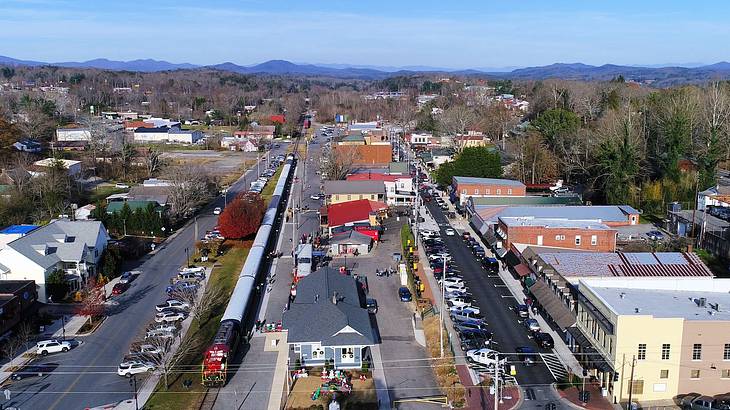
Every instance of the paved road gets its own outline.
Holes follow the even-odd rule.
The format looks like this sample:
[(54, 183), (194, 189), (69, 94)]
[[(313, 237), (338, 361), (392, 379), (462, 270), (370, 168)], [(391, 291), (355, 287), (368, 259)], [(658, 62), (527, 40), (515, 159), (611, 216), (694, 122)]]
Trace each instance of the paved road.
[[(153, 305), (165, 300), (164, 288), (169, 284), (169, 279), (186, 260), (186, 247), (193, 248), (195, 241), (195, 223), (183, 227), (175, 237), (159, 248), (156, 254), (144, 260), (135, 269), (143, 272), (126, 293), (117, 299), (119, 305), (112, 308), (106, 321), (94, 334), (85, 338), (82, 346), (67, 353), (42, 359), (37, 363), (58, 363), (59, 367), (50, 375), (40, 380), (29, 379), (14, 383), (9, 388), (12, 393), (11, 400), (4, 404), (26, 409), (81, 409), (118, 401), (129, 398), (132, 394), (128, 380), (116, 374), (117, 366), (133, 341), (137, 340), (154, 317)], [(217, 217), (213, 216), (211, 210), (215, 206), (223, 206), (224, 199), (220, 197), (202, 212), (197, 221), (199, 236), (215, 225)], [(255, 168), (238, 181), (229, 189), (228, 198), (232, 198), (241, 190), (245, 190), (256, 174)], [(272, 155), (284, 152), (286, 145), (272, 151)]]
[[(441, 228), (441, 235), (452, 256), (457, 269), (461, 274), (494, 335), (495, 349), (505, 353), (513, 353), (518, 346), (529, 346), (534, 348), (539, 352), (548, 354), (552, 351), (538, 349), (534, 341), (529, 338), (527, 330), (518, 320), (517, 315), (509, 308), (518, 303), (512, 295), (507, 287), (498, 275), (490, 275), (484, 270), (459, 236), (446, 236), (444, 230), (449, 227), (447, 219), (435, 201), (425, 202), (429, 211)], [(555, 381), (547, 367), (542, 363), (528, 367), (520, 363), (514, 363), (517, 368), (517, 379), (520, 385), (536, 385), (549, 384)]]

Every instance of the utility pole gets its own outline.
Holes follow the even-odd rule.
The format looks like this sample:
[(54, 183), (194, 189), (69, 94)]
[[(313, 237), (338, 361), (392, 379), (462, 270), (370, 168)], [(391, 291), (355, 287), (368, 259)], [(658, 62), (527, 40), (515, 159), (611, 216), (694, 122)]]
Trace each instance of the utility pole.
[(498, 401), (499, 389), (499, 354), (495, 352), (494, 376), (494, 399), (493, 397), (494, 403), (494, 410), (498, 410), (498, 406), (499, 400)]
[(634, 376), (635, 362), (636, 360), (634, 355), (632, 357), (631, 372), (630, 376), (629, 387), (629, 394), (628, 399), (627, 410), (632, 410), (633, 406), (632, 405), (633, 381)]

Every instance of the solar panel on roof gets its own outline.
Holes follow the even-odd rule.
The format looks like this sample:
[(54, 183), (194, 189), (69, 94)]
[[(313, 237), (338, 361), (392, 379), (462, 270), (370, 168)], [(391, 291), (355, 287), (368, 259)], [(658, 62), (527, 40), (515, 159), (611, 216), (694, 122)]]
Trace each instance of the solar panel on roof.
[(661, 263), (666, 264), (683, 265), (687, 265), (688, 261), (686, 259), (681, 253), (667, 252), (661, 253), (655, 253), (656, 257)]
[(659, 261), (650, 253), (624, 253), (623, 255), (628, 263), (634, 265), (641, 264), (650, 265), (659, 264)]

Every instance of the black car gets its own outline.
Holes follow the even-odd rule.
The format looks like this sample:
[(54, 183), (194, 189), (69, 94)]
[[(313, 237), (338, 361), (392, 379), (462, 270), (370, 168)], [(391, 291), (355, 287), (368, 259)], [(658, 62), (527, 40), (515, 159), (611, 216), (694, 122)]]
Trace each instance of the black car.
[(367, 298), (366, 301), (366, 307), (369, 313), (376, 314), (378, 310), (378, 304), (376, 299), (371, 298)]
[(534, 339), (538, 346), (544, 349), (552, 349), (554, 346), (554, 340), (550, 334), (541, 332), (534, 333)]
[(461, 335), (461, 349), (465, 352), (469, 350), (479, 349), (481, 348), (488, 347), (490, 343), (490, 339), (485, 337), (481, 334), (471, 332), (473, 333), (466, 333)]
[(488, 257), (483, 257), (481, 263), (485, 270), (486, 270), (491, 273), (497, 273), (499, 270), (499, 263), (496, 258)]
[(527, 305), (523, 304), (517, 304), (519, 305), (515, 305), (513, 309), (516, 314), (521, 318), (528, 318), (529, 316), (529, 308)]
[(466, 338), (480, 338), (492, 341), (493, 333), (489, 331), (481, 329), (457, 329), (457, 334), (462, 341)]
[(29, 365), (22, 368), (16, 372), (11, 374), (10, 379), (15, 381), (20, 380), (27, 378), (34, 377), (42, 377), (50, 373), (58, 367), (58, 364), (54, 363), (47, 363), (49, 364), (35, 365)]
[(412, 295), (410, 291), (407, 287), (400, 287), (398, 291), (399, 299), (403, 302), (410, 302), (412, 299)]

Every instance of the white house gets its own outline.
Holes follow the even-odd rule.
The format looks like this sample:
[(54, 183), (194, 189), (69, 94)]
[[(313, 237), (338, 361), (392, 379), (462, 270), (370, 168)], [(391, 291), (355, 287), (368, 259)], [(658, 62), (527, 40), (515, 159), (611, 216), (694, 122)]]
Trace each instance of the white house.
[(148, 143), (157, 143), (172, 142), (188, 144), (192, 144), (203, 138), (203, 134), (201, 131), (193, 130), (182, 130), (177, 126), (167, 127), (169, 126), (161, 126), (163, 127), (147, 128), (142, 127), (134, 129), (134, 138), (135, 142)]
[(179, 128), (173, 127), (168, 132), (168, 141), (186, 144), (193, 144), (197, 142), (203, 138), (203, 133), (198, 130), (180, 130)]
[(68, 175), (73, 176), (80, 176), (82, 171), (81, 166), (81, 161), (72, 160), (64, 159), (47, 158), (35, 162), (34, 165), (40, 168), (49, 168), (53, 166), (57, 162), (61, 162), (68, 171)]
[(75, 219), (78, 220), (85, 220), (94, 219), (90, 217), (92, 213), (96, 208), (96, 205), (92, 204), (88, 204), (78, 208), (75, 212)]
[(429, 144), (433, 136), (432, 134), (424, 133), (412, 133), (411, 135), (410, 133), (409, 144), (414, 145), (419, 146), (417, 145), (425, 146)]
[(59, 142), (83, 141), (87, 142), (91, 140), (91, 131), (87, 128), (80, 128), (58, 128), (56, 131), (56, 140)]
[(0, 277), (4, 280), (34, 280), (38, 288), (39, 301), (47, 302), (46, 285), (48, 276), (56, 270), (62, 270), (72, 292), (83, 288), (90, 277), (96, 276), (96, 268), (109, 239), (108, 233), (100, 221), (72, 221), (63, 219), (53, 221), (49, 224), (31, 231), (24, 236), (8, 243), (6, 247), (0, 251)]

